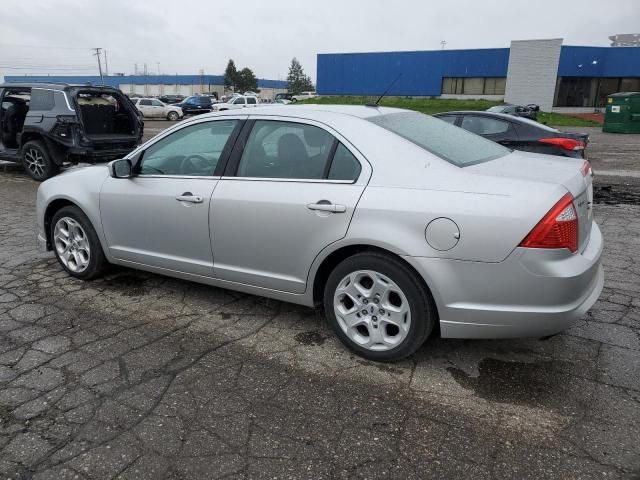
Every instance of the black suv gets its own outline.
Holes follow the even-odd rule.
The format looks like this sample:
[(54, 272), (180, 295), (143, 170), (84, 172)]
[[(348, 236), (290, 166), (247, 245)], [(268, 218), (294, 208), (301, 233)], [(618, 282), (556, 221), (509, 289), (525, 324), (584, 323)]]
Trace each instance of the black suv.
[(211, 97), (200, 95), (198, 96), (191, 96), (187, 98), (181, 102), (175, 105), (181, 108), (185, 116), (186, 115), (195, 115), (204, 113), (211, 112), (213, 103)]
[(141, 115), (128, 97), (115, 88), (48, 83), (0, 83), (0, 160), (21, 162), (31, 177), (42, 182), (58, 173), (63, 163), (104, 162), (124, 156), (134, 149), (142, 138), (144, 126)]

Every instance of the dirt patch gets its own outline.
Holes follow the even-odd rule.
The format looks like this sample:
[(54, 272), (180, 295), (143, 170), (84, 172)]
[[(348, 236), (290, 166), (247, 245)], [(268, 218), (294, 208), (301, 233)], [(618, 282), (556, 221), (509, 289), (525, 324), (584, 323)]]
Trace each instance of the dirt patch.
[(324, 344), (328, 337), (325, 333), (318, 331), (310, 331), (308, 332), (301, 332), (295, 335), (294, 339), (302, 345), (311, 346), (318, 346)]

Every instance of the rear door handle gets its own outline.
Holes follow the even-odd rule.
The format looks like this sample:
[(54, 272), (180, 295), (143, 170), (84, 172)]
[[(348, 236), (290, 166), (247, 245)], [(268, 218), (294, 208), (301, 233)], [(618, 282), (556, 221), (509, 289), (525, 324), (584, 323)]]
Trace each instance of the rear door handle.
[(337, 213), (342, 213), (346, 212), (346, 205), (333, 204), (325, 200), (322, 200), (316, 203), (307, 204), (307, 208), (311, 210), (328, 212)]
[(203, 201), (203, 197), (198, 195), (194, 195), (190, 192), (186, 192), (181, 195), (176, 196), (175, 198), (176, 200), (181, 202), (196, 203), (202, 203)]

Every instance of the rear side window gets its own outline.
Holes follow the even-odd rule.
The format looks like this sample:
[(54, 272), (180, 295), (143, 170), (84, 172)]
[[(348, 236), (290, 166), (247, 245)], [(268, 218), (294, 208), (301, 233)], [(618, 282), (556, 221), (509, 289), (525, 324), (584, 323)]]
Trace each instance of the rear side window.
[(437, 116), (437, 118), (450, 124), (455, 124), (457, 117), (453, 115), (443, 115), (441, 116)]
[(491, 160), (509, 154), (510, 150), (482, 137), (471, 133), (430, 116), (416, 112), (401, 112), (381, 115), (367, 118), (367, 120), (411, 142), (448, 162), (461, 167)]
[(48, 111), (53, 110), (54, 106), (55, 106), (54, 91), (50, 90), (37, 89), (33, 88), (31, 93), (30, 110), (35, 111)]
[(139, 105), (144, 106), (151, 106), (152, 103), (151, 100), (140, 100)]
[(334, 142), (334, 138), (331, 134), (316, 126), (299, 123), (272, 121), (256, 121), (247, 141), (238, 168), (237, 176), (244, 177), (299, 179), (322, 179)]
[(250, 98), (247, 98), (247, 103), (250, 104), (256, 104), (257, 102), (256, 103), (256, 98), (252, 97), (248, 97)]
[(361, 170), (361, 166), (359, 162), (344, 145), (340, 143), (337, 147), (335, 152), (328, 176), (328, 179), (333, 180), (348, 180), (355, 181), (358, 177)]
[(509, 122), (486, 117), (471, 115), (465, 115), (461, 124), (461, 127), (479, 135), (492, 135), (506, 132), (509, 128)]

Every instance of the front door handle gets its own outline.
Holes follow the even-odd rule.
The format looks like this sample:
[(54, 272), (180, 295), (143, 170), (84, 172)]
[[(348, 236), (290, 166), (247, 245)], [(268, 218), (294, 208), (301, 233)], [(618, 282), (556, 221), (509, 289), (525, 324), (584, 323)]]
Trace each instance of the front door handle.
[(190, 192), (186, 192), (181, 195), (176, 196), (175, 198), (176, 200), (181, 202), (196, 203), (202, 203), (203, 201), (203, 197), (198, 195), (194, 195)]
[(346, 205), (333, 204), (326, 200), (321, 200), (316, 203), (311, 203), (307, 205), (307, 208), (311, 210), (328, 212), (337, 213), (342, 213), (346, 212)]

